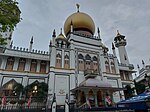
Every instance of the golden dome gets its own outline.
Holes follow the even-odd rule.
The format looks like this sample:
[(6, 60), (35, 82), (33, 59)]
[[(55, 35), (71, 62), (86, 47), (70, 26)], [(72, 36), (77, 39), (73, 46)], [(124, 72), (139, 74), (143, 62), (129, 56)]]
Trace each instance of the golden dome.
[(64, 32), (66, 36), (70, 31), (70, 27), (71, 23), (73, 24), (73, 28), (74, 30), (79, 29), (81, 30), (82, 28), (82, 32), (84, 30), (89, 32), (93, 35), (95, 31), (95, 25), (92, 19), (89, 15), (82, 12), (81, 12), (77, 11), (79, 12), (74, 13), (68, 17), (66, 21), (65, 20), (64, 28)]

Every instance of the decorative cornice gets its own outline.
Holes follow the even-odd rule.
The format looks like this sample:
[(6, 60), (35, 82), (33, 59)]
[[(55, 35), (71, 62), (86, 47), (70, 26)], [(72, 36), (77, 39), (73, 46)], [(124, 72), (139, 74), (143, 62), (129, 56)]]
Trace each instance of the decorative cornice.
[(17, 72), (26, 73), (39, 74), (48, 74), (48, 71), (47, 73), (37, 72), (25, 71), (13, 70), (0, 69), (1, 71), (12, 72)]

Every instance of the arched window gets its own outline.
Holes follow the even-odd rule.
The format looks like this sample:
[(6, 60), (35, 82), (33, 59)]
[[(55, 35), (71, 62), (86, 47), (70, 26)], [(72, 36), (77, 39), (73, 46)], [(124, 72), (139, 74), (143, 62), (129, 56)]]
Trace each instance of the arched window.
[(84, 58), (82, 54), (79, 54), (78, 57), (78, 66), (80, 71), (83, 71), (84, 69)]
[(84, 59), (84, 58), (82, 54), (79, 54), (78, 57), (78, 59)]
[(110, 67), (108, 61), (105, 61), (106, 73), (110, 73)]
[(30, 72), (31, 71), (32, 72), (36, 72), (37, 66), (37, 61), (33, 59), (31, 62)]
[(19, 60), (18, 69), (20, 71), (24, 71), (25, 67), (26, 60), (24, 58), (20, 58)]
[(97, 72), (98, 72), (98, 60), (96, 56), (95, 56), (91, 59), (93, 60), (92, 64), (93, 62), (92, 66), (93, 70)]
[(69, 56), (66, 54), (64, 58), (64, 68), (69, 68)]
[(7, 70), (13, 70), (14, 60), (15, 60), (14, 57), (8, 57), (6, 67)]
[(41, 61), (40, 66), (40, 72), (42, 73), (46, 73), (46, 61)]
[(114, 73), (116, 73), (114, 62), (111, 62), (111, 67), (112, 73), (116, 74)]
[(60, 56), (59, 52), (56, 56), (56, 66), (57, 68), (61, 68), (62, 66), (61, 54)]
[(91, 58), (89, 54), (88, 53), (85, 57), (85, 60), (91, 60)]
[(87, 54), (85, 57), (85, 70), (92, 69), (92, 66), (91, 59), (90, 55)]

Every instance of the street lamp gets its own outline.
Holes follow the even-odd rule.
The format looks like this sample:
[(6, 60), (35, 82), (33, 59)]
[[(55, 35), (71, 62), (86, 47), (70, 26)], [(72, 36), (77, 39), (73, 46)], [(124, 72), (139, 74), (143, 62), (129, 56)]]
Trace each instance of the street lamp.
[(149, 84), (150, 75), (149, 77), (146, 73), (145, 75), (145, 79), (148, 85), (148, 90), (150, 87), (150, 82)]

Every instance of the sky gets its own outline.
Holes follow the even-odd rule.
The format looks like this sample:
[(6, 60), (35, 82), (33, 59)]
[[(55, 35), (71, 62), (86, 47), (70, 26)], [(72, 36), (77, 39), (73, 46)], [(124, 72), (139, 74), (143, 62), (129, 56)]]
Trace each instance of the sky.
[[(127, 44), (126, 48), (130, 62), (134, 64), (136, 70), (138, 64), (142, 67), (141, 61), (144, 60), (146, 64), (150, 64), (150, 7), (150, 0), (17, 0), (19, 3), (19, 7), (22, 13), (21, 14), (22, 19), (15, 29), (13, 33), (13, 41), (15, 46), (24, 47), (28, 48), (31, 37), (33, 36), (34, 40), (33, 48), (39, 50), (43, 50), (48, 51), (48, 47), (50, 39), (51, 39), (53, 31), (55, 28), (57, 36), (60, 32), (60, 29), (64, 27), (64, 23), (68, 16), (77, 11), (76, 6), (77, 3), (80, 4), (80, 12), (84, 12), (91, 16), (94, 22), (95, 22), (95, 26), (100, 28), (102, 41), (109, 49), (109, 53), (112, 53), (111, 44), (113, 40), (116, 35), (116, 30), (119, 30), (121, 34), (126, 36)], [(97, 30), (94, 34), (97, 35)]]

